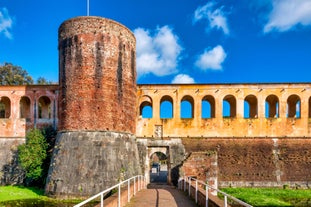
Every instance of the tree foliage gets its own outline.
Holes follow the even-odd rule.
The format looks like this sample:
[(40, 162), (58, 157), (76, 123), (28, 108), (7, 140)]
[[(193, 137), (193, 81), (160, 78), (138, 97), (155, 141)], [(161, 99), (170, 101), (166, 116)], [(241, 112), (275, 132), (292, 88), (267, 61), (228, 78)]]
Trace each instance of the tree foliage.
[(48, 145), (44, 136), (41, 131), (37, 129), (33, 129), (27, 133), (26, 139), (26, 143), (18, 147), (19, 155), (19, 161), (22, 167), (26, 172), (26, 177), (32, 179), (37, 180), (42, 177), (43, 173), (43, 169), (42, 166), (47, 156), (47, 151)]
[(52, 81), (49, 81), (43, 77), (39, 77), (37, 80), (37, 84), (41, 85), (45, 85), (52, 84)]
[(33, 80), (31, 76), (28, 74), (26, 70), (24, 70), (19, 66), (14, 66), (13, 64), (9, 63), (4, 63), (4, 65), (0, 65), (0, 85), (28, 85), (33, 84)]

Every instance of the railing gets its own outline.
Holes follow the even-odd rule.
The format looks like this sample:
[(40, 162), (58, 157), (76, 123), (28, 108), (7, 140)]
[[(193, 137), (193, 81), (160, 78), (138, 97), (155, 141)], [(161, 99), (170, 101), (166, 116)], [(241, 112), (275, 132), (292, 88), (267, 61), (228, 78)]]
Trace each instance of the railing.
[[(133, 196), (139, 191), (146, 188), (146, 179), (145, 177), (141, 175), (138, 175), (133, 177), (119, 183), (97, 194), (78, 204), (73, 207), (80, 207), (100, 197), (100, 207), (104, 207), (104, 195), (108, 193), (112, 190), (116, 188), (118, 189), (118, 207), (121, 207), (121, 187), (125, 184), (127, 184), (127, 202), (129, 202), (131, 198)], [(133, 193), (131, 196), (131, 182), (133, 179), (133, 186), (134, 188)], [(137, 190), (136, 188), (137, 185)]]
[(235, 202), (236, 202), (241, 205), (247, 207), (252, 207), (252, 206), (230, 195), (224, 192), (214, 188), (210, 186), (202, 181), (196, 179), (192, 177), (188, 177), (186, 176), (184, 177), (179, 179), (178, 184), (178, 188), (181, 190), (187, 191), (188, 189), (188, 195), (191, 196), (191, 188), (192, 186), (191, 181), (194, 181), (195, 183), (195, 187), (193, 186), (194, 190), (195, 188), (194, 198), (196, 203), (198, 203), (198, 196), (199, 188), (199, 184), (203, 186), (204, 187), (200, 189), (205, 189), (205, 207), (208, 207), (209, 194), (209, 190), (216, 192), (224, 196), (224, 207), (227, 207), (228, 205), (228, 198)]

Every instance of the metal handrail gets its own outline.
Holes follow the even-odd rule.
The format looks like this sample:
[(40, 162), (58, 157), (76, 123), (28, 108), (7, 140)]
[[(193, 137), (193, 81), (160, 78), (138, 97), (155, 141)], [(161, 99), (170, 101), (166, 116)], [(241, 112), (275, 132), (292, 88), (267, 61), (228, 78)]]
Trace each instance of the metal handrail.
[[(118, 207), (122, 206), (121, 205), (121, 186), (126, 183), (127, 183), (128, 189), (128, 203), (130, 200), (130, 184), (131, 180), (134, 180), (134, 189), (133, 196), (139, 191), (142, 189), (146, 188), (146, 180), (145, 176), (139, 175), (132, 177), (115, 185), (97, 194), (78, 204), (73, 207), (80, 207), (86, 204), (99, 197), (101, 202), (99, 206), (104, 207), (104, 195), (112, 190), (116, 188), (118, 188)], [(138, 184), (138, 188), (136, 192), (136, 189), (136, 180)]]
[[(252, 207), (252, 205), (250, 205), (220, 190), (210, 186), (202, 181), (196, 179), (190, 176), (185, 176), (184, 178), (180, 178), (178, 182), (178, 188), (185, 191), (188, 190), (188, 191), (189, 197), (191, 194), (191, 180), (195, 181), (196, 182), (195, 189), (195, 201), (197, 204), (198, 200), (198, 185), (199, 183), (205, 186), (205, 207), (208, 207), (208, 189), (210, 189), (216, 191), (224, 196), (224, 206), (227, 207), (228, 205), (228, 198), (246, 207)], [(182, 181), (184, 181), (184, 185), (182, 185)], [(187, 188), (186, 181), (188, 184), (188, 189)]]

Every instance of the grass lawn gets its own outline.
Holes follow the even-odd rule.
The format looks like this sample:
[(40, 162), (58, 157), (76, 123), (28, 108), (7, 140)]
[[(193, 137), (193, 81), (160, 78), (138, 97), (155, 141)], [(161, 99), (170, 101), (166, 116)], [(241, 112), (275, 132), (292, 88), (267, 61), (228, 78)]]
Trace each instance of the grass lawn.
[[(72, 206), (82, 201), (83, 200), (58, 200), (50, 198), (46, 196), (44, 196), (44, 191), (40, 189), (31, 187), (15, 186), (0, 186), (0, 207), (5, 207), (10, 206), (8, 207), (17, 206), (40, 206), (59, 207), (63, 207)], [(85, 205), (86, 207), (95, 206), (96, 202), (91, 203), (87, 205)]]
[(292, 189), (270, 188), (226, 188), (221, 190), (239, 199), (244, 201), (249, 204), (255, 206), (311, 206), (311, 190)]
[(1, 186), (0, 189), (0, 202), (13, 200), (28, 199), (42, 199), (40, 200), (48, 199), (48, 197), (44, 196), (44, 194), (43, 190), (40, 190), (36, 188), (28, 188), (20, 186)]

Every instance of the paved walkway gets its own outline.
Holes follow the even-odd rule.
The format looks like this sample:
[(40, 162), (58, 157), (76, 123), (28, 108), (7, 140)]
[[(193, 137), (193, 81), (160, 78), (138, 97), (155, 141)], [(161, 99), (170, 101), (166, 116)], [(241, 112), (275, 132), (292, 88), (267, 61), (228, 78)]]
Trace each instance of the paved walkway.
[(132, 201), (125, 206), (128, 207), (197, 207), (197, 206), (193, 200), (192, 200), (184, 194), (184, 192), (178, 190), (176, 187), (163, 184), (149, 184), (147, 189), (142, 190), (135, 195), (131, 200)]

